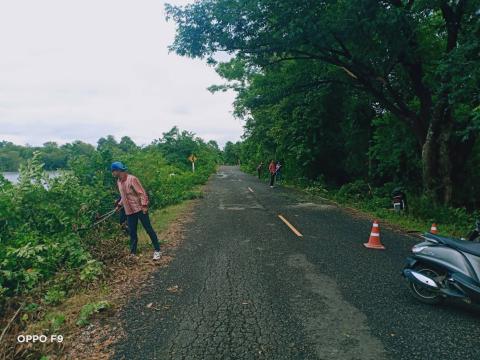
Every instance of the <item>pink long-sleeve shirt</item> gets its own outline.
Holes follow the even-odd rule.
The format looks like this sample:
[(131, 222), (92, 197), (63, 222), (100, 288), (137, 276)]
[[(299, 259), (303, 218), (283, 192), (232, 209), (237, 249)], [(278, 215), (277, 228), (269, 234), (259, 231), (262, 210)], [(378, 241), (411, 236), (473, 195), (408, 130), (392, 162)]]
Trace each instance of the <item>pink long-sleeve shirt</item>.
[(137, 177), (130, 174), (128, 174), (125, 180), (117, 180), (117, 185), (121, 196), (120, 205), (123, 205), (126, 215), (130, 215), (138, 212), (142, 210), (142, 207), (147, 207), (149, 202), (148, 196)]

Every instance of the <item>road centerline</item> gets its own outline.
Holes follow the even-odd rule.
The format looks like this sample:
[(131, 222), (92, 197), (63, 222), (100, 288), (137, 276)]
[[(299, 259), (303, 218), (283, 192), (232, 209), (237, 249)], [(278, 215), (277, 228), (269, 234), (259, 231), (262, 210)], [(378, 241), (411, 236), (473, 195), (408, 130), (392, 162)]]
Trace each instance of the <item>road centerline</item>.
[(303, 236), (288, 220), (280, 214), (278, 214), (278, 216), (290, 229), (295, 235), (299, 237), (303, 237)]

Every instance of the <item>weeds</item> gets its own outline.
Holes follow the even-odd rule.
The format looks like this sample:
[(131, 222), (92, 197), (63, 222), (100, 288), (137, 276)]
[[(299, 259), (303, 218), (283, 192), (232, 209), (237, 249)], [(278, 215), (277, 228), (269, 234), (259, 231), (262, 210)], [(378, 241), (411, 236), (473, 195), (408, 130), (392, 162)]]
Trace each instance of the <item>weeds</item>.
[(96, 313), (103, 311), (110, 308), (111, 304), (107, 301), (98, 301), (100, 302), (93, 303), (89, 303), (83, 306), (80, 312), (78, 319), (76, 323), (77, 325), (82, 327), (88, 325), (89, 323), (90, 318)]
[(354, 182), (346, 184), (338, 189), (332, 189), (326, 190), (326, 186), (322, 183), (312, 184), (304, 188), (306, 192), (313, 195), (321, 195), (342, 204), (354, 207), (361, 210), (369, 213), (373, 216), (401, 226), (406, 229), (415, 231), (424, 232), (428, 231), (432, 223), (437, 223), (441, 234), (446, 236), (463, 237), (467, 237), (475, 223), (475, 219), (480, 218), (480, 213), (476, 212), (469, 212), (464, 208), (454, 208), (441, 205), (437, 205), (430, 199), (424, 196), (417, 196), (415, 193), (407, 191), (408, 206), (406, 211), (400, 213), (394, 212), (391, 199), (391, 194), (396, 185), (392, 183), (388, 183), (381, 187), (374, 188), (362, 180), (358, 180)]

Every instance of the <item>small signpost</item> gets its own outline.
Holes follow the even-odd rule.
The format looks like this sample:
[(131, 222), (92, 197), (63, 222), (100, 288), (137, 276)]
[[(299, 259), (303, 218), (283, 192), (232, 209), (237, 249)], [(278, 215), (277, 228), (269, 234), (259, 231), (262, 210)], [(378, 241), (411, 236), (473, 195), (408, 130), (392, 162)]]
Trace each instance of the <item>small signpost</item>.
[(191, 154), (188, 158), (188, 159), (192, 164), (192, 172), (195, 172), (195, 162), (197, 159), (197, 157), (193, 154)]

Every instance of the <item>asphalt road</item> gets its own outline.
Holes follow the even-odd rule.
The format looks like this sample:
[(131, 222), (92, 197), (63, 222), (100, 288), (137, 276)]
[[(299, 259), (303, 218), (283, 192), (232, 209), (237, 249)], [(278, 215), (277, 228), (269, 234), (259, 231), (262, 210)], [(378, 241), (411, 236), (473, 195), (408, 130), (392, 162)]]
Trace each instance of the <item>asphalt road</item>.
[[(381, 239), (387, 251), (369, 250), (361, 245), (369, 239), (371, 221), (355, 217), (328, 203), (312, 203), (297, 192), (279, 187), (272, 189), (252, 176), (242, 173), (235, 167), (223, 167), (207, 185), (206, 194), (192, 215), (195, 219), (186, 230), (186, 238), (170, 267), (158, 270), (139, 298), (132, 299), (122, 313), (127, 337), (116, 348), (115, 359), (393, 359), (480, 359), (480, 313), (477, 309), (459, 304), (432, 306), (420, 304), (412, 298), (400, 274), (404, 260), (416, 240), (381, 228)], [(299, 237), (278, 217), (279, 213), (303, 236)], [(177, 285), (179, 290), (175, 293), (166, 289)]]

